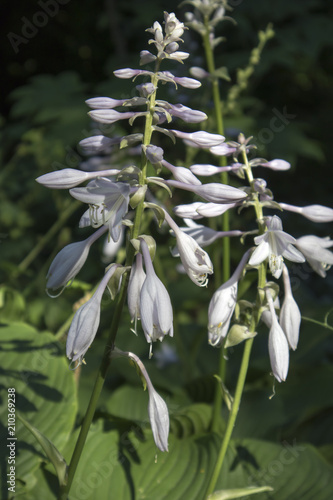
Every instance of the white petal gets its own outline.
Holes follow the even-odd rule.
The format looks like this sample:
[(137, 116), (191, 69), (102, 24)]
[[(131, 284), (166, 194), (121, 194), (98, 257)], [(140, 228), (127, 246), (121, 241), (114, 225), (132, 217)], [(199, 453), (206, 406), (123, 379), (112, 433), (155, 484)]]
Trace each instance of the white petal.
[(253, 266), (257, 266), (263, 262), (269, 255), (270, 249), (269, 243), (267, 241), (263, 240), (254, 251), (251, 256), (249, 260), (249, 265)]

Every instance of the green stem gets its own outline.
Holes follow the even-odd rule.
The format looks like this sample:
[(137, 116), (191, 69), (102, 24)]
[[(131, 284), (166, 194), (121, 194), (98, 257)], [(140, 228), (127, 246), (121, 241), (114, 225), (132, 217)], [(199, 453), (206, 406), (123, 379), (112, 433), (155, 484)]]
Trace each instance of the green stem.
[(238, 379), (233, 403), (220, 450), (208, 488), (205, 499), (213, 492), (221, 471), (223, 463), (229, 444), (235, 424), (238, 412), (246, 378), (251, 350), (253, 342), (253, 338), (247, 340), (245, 343), (242, 361)]
[[(118, 297), (114, 312), (108, 340), (105, 347), (104, 352), (91, 396), (76, 445), (68, 469), (67, 480), (66, 484), (62, 485), (60, 491), (59, 500), (67, 500), (69, 491), (71, 487), (74, 477), (95, 412), (99, 397), (101, 393), (111, 360), (110, 354), (114, 345), (116, 337), (119, 327), (123, 309), (125, 303), (130, 273), (128, 271), (123, 274), (121, 288)], [(147, 146), (150, 142), (152, 133), (152, 123), (156, 94), (156, 90), (151, 97), (146, 118), (143, 144)], [(140, 233), (141, 222), (144, 209), (144, 199), (137, 206), (133, 225), (131, 233), (131, 238), (137, 238)], [(128, 241), (127, 246), (125, 266), (132, 266), (135, 255), (135, 250), (132, 244)], [(144, 185), (146, 182), (147, 160), (144, 154), (142, 160), (142, 168), (140, 178), (140, 184)], [(152, 78), (152, 83), (157, 87), (157, 79), (155, 74)]]
[(322, 327), (330, 330), (333, 331), (333, 326), (329, 325), (326, 321), (325, 323), (319, 321), (312, 318), (307, 318), (309, 317), (302, 316), (302, 320), (304, 320), (318, 325)]
[[(212, 91), (215, 113), (217, 134), (224, 135), (224, 128), (222, 108), (222, 104), (219, 87), (219, 82), (218, 78), (212, 78)], [(206, 15), (204, 21), (206, 29), (203, 39), (207, 68), (210, 74), (213, 75), (215, 71), (214, 53), (209, 40), (209, 19)], [(215, 388), (213, 411), (212, 415), (211, 430), (215, 432), (218, 428), (223, 400), (221, 388), (219, 382), (217, 382)], [(225, 237), (222, 241), (222, 279), (225, 283), (230, 277), (230, 237)], [(221, 279), (220, 265), (221, 259), (221, 249), (216, 247), (214, 253), (214, 261), (215, 283), (220, 283)], [(221, 347), (218, 374), (221, 380), (225, 382), (226, 370), (226, 362), (224, 346)], [(229, 231), (230, 226), (229, 215), (228, 211), (222, 215), (222, 231)], [(227, 171), (221, 174), (221, 181), (224, 185), (229, 183)], [(219, 166), (226, 166), (226, 161), (225, 157), (220, 157), (219, 162)], [(211, 227), (216, 225), (216, 221), (210, 222)]]

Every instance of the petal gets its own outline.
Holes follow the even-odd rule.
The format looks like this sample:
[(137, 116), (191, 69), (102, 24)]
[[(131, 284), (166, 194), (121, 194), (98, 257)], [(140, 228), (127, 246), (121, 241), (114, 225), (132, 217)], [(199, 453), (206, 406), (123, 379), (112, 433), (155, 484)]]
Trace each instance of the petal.
[(289, 347), (288, 342), (284, 333), (281, 327), (277, 321), (274, 317), (271, 329), (269, 333), (269, 353), (272, 370), (275, 378), (280, 382), (285, 381), (288, 373), (289, 363)]
[(270, 249), (269, 244), (267, 241), (263, 240), (254, 251), (251, 256), (249, 260), (249, 265), (253, 266), (257, 266), (263, 262), (269, 255)]

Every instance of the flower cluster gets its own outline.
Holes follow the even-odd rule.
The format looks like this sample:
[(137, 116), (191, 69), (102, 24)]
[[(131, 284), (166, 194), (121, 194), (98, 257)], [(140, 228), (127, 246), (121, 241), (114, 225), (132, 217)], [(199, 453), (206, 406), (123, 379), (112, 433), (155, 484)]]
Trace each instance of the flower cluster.
[[(292, 294), (288, 272), (284, 259), (299, 263), (307, 260), (317, 273), (324, 277), (329, 266), (333, 264), (333, 254), (327, 249), (333, 245), (331, 240), (310, 235), (296, 238), (283, 231), (281, 219), (276, 215), (263, 215), (263, 209), (276, 209), (297, 212), (315, 222), (333, 221), (333, 210), (319, 205), (299, 207), (277, 202), (263, 179), (253, 177), (253, 169), (260, 167), (284, 172), (291, 166), (280, 158), (270, 161), (260, 158), (248, 159), (248, 153), (254, 148), (241, 134), (236, 142), (226, 143), (222, 135), (209, 133), (203, 130), (185, 131), (174, 128), (179, 119), (188, 124), (198, 124), (207, 119), (206, 114), (178, 103), (171, 103), (157, 98), (160, 83), (195, 89), (201, 85), (197, 79), (175, 76), (169, 71), (160, 71), (163, 60), (184, 61), (189, 54), (179, 50), (185, 27), (173, 14), (164, 13), (164, 29), (157, 21), (147, 30), (152, 36), (150, 42), (157, 54), (145, 50), (140, 53), (140, 65), (154, 63), (154, 70), (125, 68), (114, 71), (115, 78), (135, 80), (141, 76), (151, 81), (136, 85), (138, 96), (127, 99), (96, 97), (87, 100), (92, 120), (104, 127), (125, 119), (132, 126), (142, 120), (143, 131), (121, 137), (109, 137), (101, 133), (81, 141), (80, 148), (89, 156), (109, 151), (113, 148), (139, 145), (141, 159), (134, 165), (94, 171), (66, 169), (45, 174), (36, 180), (51, 189), (69, 189), (70, 196), (88, 205), (79, 222), (79, 226), (95, 228), (91, 235), (83, 241), (72, 243), (60, 251), (51, 264), (47, 277), (47, 289), (63, 291), (76, 277), (87, 260), (91, 245), (103, 235), (116, 246), (122, 241), (125, 227), (128, 238), (126, 261), (124, 266), (114, 263), (110, 265), (92, 297), (76, 312), (67, 337), (67, 357), (80, 365), (98, 330), (102, 296), (111, 278), (117, 281), (113, 295), (120, 294), (119, 304), (124, 302), (122, 294), (126, 294), (130, 315), (135, 324), (133, 331), (137, 333), (139, 320), (151, 353), (154, 341), (162, 341), (166, 335), (173, 336), (173, 311), (168, 291), (154, 270), (155, 240), (149, 235), (141, 234), (145, 210), (153, 211), (160, 224), (167, 222), (176, 244), (172, 252), (175, 258), (179, 256), (184, 270), (192, 282), (199, 287), (207, 286), (209, 276), (213, 274), (213, 265), (208, 254), (203, 248), (223, 237), (240, 237), (243, 243), (245, 237), (255, 234), (254, 242), (244, 254), (232, 277), (217, 289), (210, 302), (208, 312), (208, 340), (212, 346), (234, 345), (256, 334), (252, 319), (261, 317), (269, 326), (269, 352), (273, 373), (278, 381), (285, 380), (288, 371), (289, 349), (297, 346), (300, 324), (300, 313)], [(231, 158), (230, 165), (223, 167), (210, 164), (194, 164), (190, 168), (171, 164), (165, 157), (164, 150), (151, 141), (159, 133), (171, 141), (182, 140), (188, 147), (209, 150), (212, 155)], [(193, 221), (218, 216), (232, 209), (254, 208), (258, 227), (245, 234), (243, 230), (217, 231)], [(162, 451), (167, 450), (168, 414), (166, 406), (146, 378), (150, 395), (149, 414), (156, 444)], [(173, 208), (175, 215), (185, 220), (186, 227), (180, 227), (162, 205), (155, 200), (151, 187), (156, 185), (170, 192), (170, 187), (193, 193), (195, 202)], [(238, 284), (246, 272), (258, 269), (260, 275), (258, 299), (254, 304), (237, 299)], [(275, 308), (279, 292), (277, 283), (266, 280), (267, 271), (278, 281), (282, 275), (284, 286), (284, 300), (280, 312)], [(226, 185), (219, 181), (220, 171), (235, 174), (235, 185)], [(216, 19), (224, 17), (224, 2), (217, 2)], [(202, 182), (198, 177), (216, 176), (212, 182)], [(140, 365), (140, 360), (130, 353), (124, 353)], [(148, 176), (148, 167), (156, 171), (157, 176)], [(246, 177), (247, 185), (239, 185)]]
[[(216, 156), (227, 156), (233, 150), (230, 165), (223, 167), (207, 164), (190, 166), (191, 172), (208, 178), (226, 170), (241, 179), (248, 179), (248, 186), (242, 187), (244, 198), (234, 199), (232, 203), (225, 204), (216, 197), (200, 195), (210, 203), (196, 202), (175, 207), (175, 213), (184, 219), (188, 226), (184, 230), (204, 246), (208, 245), (219, 238), (227, 236), (240, 236), (243, 243), (246, 235), (256, 234), (253, 246), (245, 252), (232, 277), (218, 288), (211, 299), (208, 312), (208, 337), (210, 345), (221, 346), (224, 342), (227, 347), (238, 343), (255, 335), (253, 318), (260, 318), (269, 328), (268, 347), (272, 370), (276, 379), (280, 382), (286, 379), (289, 363), (289, 349), (296, 349), (299, 336), (301, 317), (299, 309), (292, 293), (288, 270), (284, 260), (302, 264), (306, 261), (320, 276), (325, 277), (327, 269), (333, 264), (333, 254), (327, 249), (333, 246), (333, 241), (328, 238), (320, 238), (314, 235), (308, 235), (297, 238), (283, 231), (282, 220), (278, 215), (264, 215), (264, 209), (294, 212), (300, 214), (314, 222), (333, 222), (333, 209), (319, 205), (299, 207), (275, 201), (264, 179), (254, 177), (253, 172), (257, 167), (268, 168), (278, 172), (288, 170), (291, 165), (280, 158), (270, 161), (260, 158), (248, 159), (248, 154), (253, 148), (248, 140), (241, 134), (236, 142), (229, 142), (225, 150), (210, 147), (210, 152)], [(237, 230), (225, 232), (217, 231), (194, 222), (194, 220), (218, 216), (231, 208), (245, 209), (252, 207), (256, 210), (257, 228), (247, 233)], [(257, 300), (254, 304), (237, 298), (238, 283), (244, 277), (245, 273), (257, 268), (261, 275)], [(203, 185), (182, 188), (195, 192), (207, 186), (211, 193), (229, 187), (222, 184), (211, 183)], [(284, 298), (281, 309), (277, 301), (279, 293), (279, 284), (266, 279), (267, 271), (276, 279), (283, 278)], [(179, 182), (169, 180), (169, 184), (181, 186)], [(229, 327), (234, 314), (234, 324)]]

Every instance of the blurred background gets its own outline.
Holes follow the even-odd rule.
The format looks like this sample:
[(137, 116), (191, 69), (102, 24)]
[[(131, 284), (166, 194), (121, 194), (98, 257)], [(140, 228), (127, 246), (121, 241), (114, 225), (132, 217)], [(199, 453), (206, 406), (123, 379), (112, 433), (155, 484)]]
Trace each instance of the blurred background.
[[(101, 245), (93, 248), (88, 263), (80, 273), (78, 283), (54, 301), (45, 295), (45, 274), (55, 254), (66, 244), (83, 239), (88, 232), (77, 227), (82, 208), (71, 199), (67, 191), (51, 191), (37, 184), (34, 178), (60, 168), (78, 168), (84, 159), (76, 144), (95, 131), (88, 117), (85, 99), (96, 96), (127, 97), (133, 95), (131, 82), (115, 79), (112, 71), (125, 67), (138, 68), (140, 51), (147, 48), (148, 34), (144, 31), (156, 21), (163, 22), (163, 10), (174, 11), (181, 22), (190, 6), (179, 8), (177, 1), (149, 0), (89, 0), (79, 3), (74, 0), (15, 1), (3, 0), (2, 31), (2, 88), (1, 111), (2, 159), (0, 192), (1, 274), (0, 307), (1, 321), (22, 320), (41, 330), (59, 331), (72, 313), (73, 303), (102, 276), (106, 261), (101, 260)], [(227, 40), (216, 48), (216, 65), (228, 67), (233, 84), (237, 69), (247, 66), (251, 50), (258, 44), (258, 32), (272, 22), (275, 35), (265, 46), (260, 62), (235, 107), (226, 118), (226, 137), (233, 140), (241, 130), (246, 136), (253, 135), (261, 157), (285, 159), (292, 164), (291, 171), (263, 173), (277, 200), (297, 205), (321, 204), (331, 206), (333, 182), (331, 152), (332, 141), (333, 73), (332, 2), (321, 0), (279, 0), (275, 2), (234, 0), (232, 16), (237, 24), (223, 22), (217, 32)], [(325, 401), (326, 385), (322, 387), (321, 401), (311, 415), (318, 433), (309, 432), (305, 395), (317, 394), (318, 386), (328, 379), (326, 371), (317, 372), (318, 366), (331, 365), (333, 353), (330, 332), (304, 322), (300, 350), (292, 356), (292, 365), (299, 363), (290, 376), (290, 393), (283, 402), (298, 401), (276, 424), (276, 429), (295, 420), (299, 408), (303, 411), (298, 436), (320, 445), (327, 439), (333, 401)], [(207, 305), (213, 289), (198, 289), (185, 276), (179, 279), (168, 249), (165, 245), (161, 248), (159, 273), (167, 278), (184, 341), (179, 348), (185, 362), (183, 382), (208, 375), (217, 365), (217, 351), (206, 346)], [(332, 306), (333, 272), (323, 279), (306, 269), (291, 266), (295, 297), (304, 315), (323, 320), (325, 314)], [(283, 214), (284, 230), (297, 237), (308, 233), (320, 236), (332, 235), (332, 224), (314, 224), (293, 214)], [(184, 66), (170, 64), (180, 76), (188, 76), (190, 66), (205, 66), (200, 38), (189, 30), (185, 35), (186, 48), (191, 54)], [(178, 98), (172, 89), (164, 91), (172, 103), (181, 97), (182, 102), (212, 114), (209, 88), (203, 84), (202, 92), (182, 90)], [(250, 381), (268, 376), (267, 334), (256, 342)], [(213, 391), (200, 384), (188, 390), (192, 400), (211, 400)], [(303, 389), (302, 404), (295, 398), (301, 381), (315, 371), (319, 378), (312, 388)], [(100, 348), (89, 350), (90, 364), (84, 378), (89, 387), (89, 372), (97, 366)], [(186, 152), (178, 145), (165, 155), (172, 164), (177, 156), (186, 163)], [(228, 370), (231, 385), (238, 366), (239, 349), (229, 351), (235, 361)], [(148, 348), (141, 335), (132, 350), (147, 357)], [(112, 163), (121, 166), (128, 162), (124, 151), (112, 155)], [(240, 413), (244, 435), (254, 432), (246, 418), (246, 413)], [(131, 133), (128, 125), (121, 122), (114, 126), (114, 134)], [(111, 313), (106, 310), (102, 320), (101, 332), (109, 324)], [(262, 397), (254, 384), (251, 398), (259, 403)], [(237, 262), (242, 251), (240, 245), (233, 254), (233, 267)], [(231, 83), (221, 81), (221, 94), (225, 96)], [(168, 373), (169, 380), (178, 381), (179, 371)], [(285, 435), (296, 436), (295, 426), (286, 428)], [(244, 407), (249, 415), (251, 411), (250, 399), (245, 398)], [(259, 384), (271, 392), (271, 380)], [(124, 372), (115, 379), (115, 385), (128, 375)], [(167, 242), (168, 235), (160, 234), (161, 242)], [(186, 362), (188, 351), (192, 354), (191, 362)], [(165, 354), (162, 363), (173, 358)], [(182, 202), (176, 194), (174, 204)]]

